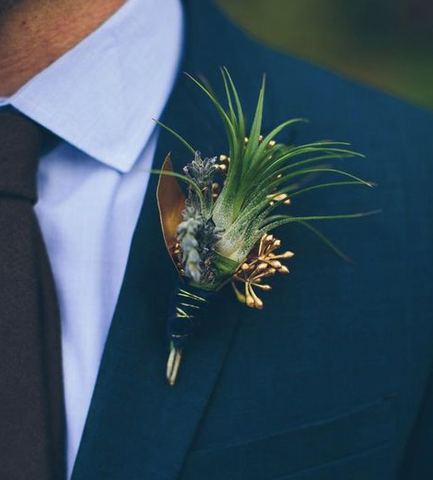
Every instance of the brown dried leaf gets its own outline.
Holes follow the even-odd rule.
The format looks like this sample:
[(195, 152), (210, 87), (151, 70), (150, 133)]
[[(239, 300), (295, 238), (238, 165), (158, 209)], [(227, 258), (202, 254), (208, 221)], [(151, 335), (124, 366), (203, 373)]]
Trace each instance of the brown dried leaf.
[[(162, 231), (166, 247), (172, 259), (172, 255), (176, 244), (176, 231), (177, 227), (182, 220), (182, 213), (185, 207), (186, 198), (181, 189), (176, 178), (172, 176), (161, 174), (159, 178), (157, 189), (157, 201), (160, 217)], [(162, 168), (163, 171), (172, 172), (172, 168), (170, 152), (165, 159)]]

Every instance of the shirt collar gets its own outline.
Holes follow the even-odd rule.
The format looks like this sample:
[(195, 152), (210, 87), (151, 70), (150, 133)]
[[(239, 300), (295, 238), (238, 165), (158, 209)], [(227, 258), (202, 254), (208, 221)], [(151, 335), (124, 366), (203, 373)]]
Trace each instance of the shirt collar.
[(120, 9), (95, 31), (27, 83), (7, 100), (12, 106), (90, 156), (122, 172), (129, 171), (150, 137), (155, 127), (154, 119), (160, 116), (173, 86), (181, 54), (182, 40), (182, 8), (180, 0), (128, 0)]

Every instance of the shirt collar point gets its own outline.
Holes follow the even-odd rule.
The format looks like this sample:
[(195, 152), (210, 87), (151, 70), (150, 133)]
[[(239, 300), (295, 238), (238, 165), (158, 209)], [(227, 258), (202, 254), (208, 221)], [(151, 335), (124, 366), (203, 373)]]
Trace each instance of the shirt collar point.
[[(128, 173), (133, 167), (139, 157), (139, 154), (125, 148), (119, 148), (115, 151), (109, 151), (106, 149), (81, 148), (77, 145), (72, 145), (77, 148), (93, 159), (121, 173)], [(125, 145), (121, 146), (125, 147)]]

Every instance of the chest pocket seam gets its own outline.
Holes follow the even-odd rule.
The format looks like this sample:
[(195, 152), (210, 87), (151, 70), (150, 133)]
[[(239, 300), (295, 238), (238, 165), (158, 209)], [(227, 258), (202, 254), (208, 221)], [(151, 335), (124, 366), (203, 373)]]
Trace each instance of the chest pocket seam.
[(283, 431), (249, 439), (240, 443), (191, 451), (185, 462), (182, 478), (193, 480), (203, 478), (210, 480), (224, 478), (228, 479), (248, 478), (249, 480), (276, 479), (330, 462), (352, 456), (388, 443), (397, 437), (397, 394), (389, 394), (374, 401), (343, 413), (314, 422), (300, 425)]

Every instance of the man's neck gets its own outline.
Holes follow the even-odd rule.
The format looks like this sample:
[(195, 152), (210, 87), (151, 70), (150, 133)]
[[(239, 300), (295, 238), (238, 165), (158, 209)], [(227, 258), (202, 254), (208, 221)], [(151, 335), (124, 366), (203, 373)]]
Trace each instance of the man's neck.
[(51, 64), (63, 54), (72, 48), (93, 31), (114, 13), (126, 0), (22, 0), (0, 17), (0, 96), (10, 96), (35, 75)]

